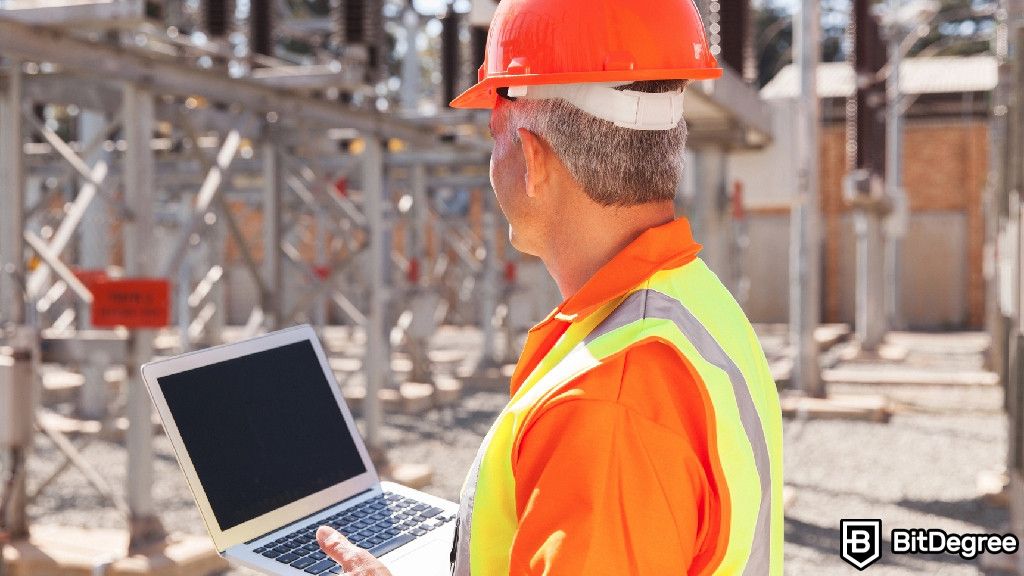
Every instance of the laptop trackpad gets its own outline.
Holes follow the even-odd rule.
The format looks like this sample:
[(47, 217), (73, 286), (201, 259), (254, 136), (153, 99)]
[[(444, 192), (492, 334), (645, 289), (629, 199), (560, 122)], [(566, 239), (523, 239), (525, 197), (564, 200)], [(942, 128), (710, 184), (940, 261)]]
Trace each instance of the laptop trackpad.
[(451, 546), (454, 536), (454, 522), (450, 522), (429, 537), (423, 539), (422, 543), (418, 541), (409, 544), (407, 550), (403, 547), (391, 554), (386, 555), (383, 559), (394, 576), (451, 576), (450, 559)]

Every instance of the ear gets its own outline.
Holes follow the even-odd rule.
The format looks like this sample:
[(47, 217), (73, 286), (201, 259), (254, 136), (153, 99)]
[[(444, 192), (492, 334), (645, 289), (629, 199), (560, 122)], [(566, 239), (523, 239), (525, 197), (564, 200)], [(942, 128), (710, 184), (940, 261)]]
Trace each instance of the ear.
[(549, 165), (550, 157), (553, 153), (547, 142), (537, 135), (524, 128), (518, 128), (517, 132), (522, 150), (526, 168), (525, 179), (527, 197), (537, 197), (550, 177)]

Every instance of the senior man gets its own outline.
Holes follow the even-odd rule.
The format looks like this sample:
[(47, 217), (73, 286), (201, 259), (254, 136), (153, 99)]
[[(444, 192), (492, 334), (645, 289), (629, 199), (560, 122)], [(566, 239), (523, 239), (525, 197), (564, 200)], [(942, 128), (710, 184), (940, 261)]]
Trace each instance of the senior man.
[[(739, 306), (702, 260), (686, 219), (675, 219), (673, 198), (681, 176), (686, 127), (682, 120), (682, 93), (688, 81), (711, 79), (720, 75), (692, 0), (505, 0), (499, 5), (490, 29), (479, 83), (451, 103), (453, 107), (493, 109), (490, 126), (494, 141), (490, 177), (516, 249), (541, 258), (565, 299), (529, 336), (511, 381), (511, 399), (486, 436), (465, 483), (451, 562), (457, 575), (782, 574), (781, 418), (776, 389), (756, 336)], [(321, 547), (350, 574), (388, 574), (380, 563), (327, 526), (317, 531)]]

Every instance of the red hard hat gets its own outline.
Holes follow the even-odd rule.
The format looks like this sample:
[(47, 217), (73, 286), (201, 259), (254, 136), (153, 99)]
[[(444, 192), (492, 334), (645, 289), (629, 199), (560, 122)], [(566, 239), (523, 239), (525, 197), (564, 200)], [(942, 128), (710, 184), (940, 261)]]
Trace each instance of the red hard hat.
[(710, 51), (702, 21), (693, 0), (503, 0), (497, 8), (488, 33), (485, 60), (478, 73), (479, 82), (450, 103), (453, 108), (493, 108), (498, 98), (496, 89), (515, 86), (619, 82), (653, 80), (718, 78), (722, 72)]

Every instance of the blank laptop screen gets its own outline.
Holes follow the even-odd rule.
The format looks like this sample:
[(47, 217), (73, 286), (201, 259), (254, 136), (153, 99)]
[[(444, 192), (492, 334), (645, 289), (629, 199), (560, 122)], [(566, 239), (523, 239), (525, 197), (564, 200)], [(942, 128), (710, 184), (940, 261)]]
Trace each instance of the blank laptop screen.
[(366, 469), (311, 343), (307, 340), (218, 363), (158, 378), (159, 385), (221, 529), (226, 530), (302, 498), (364, 473)]

